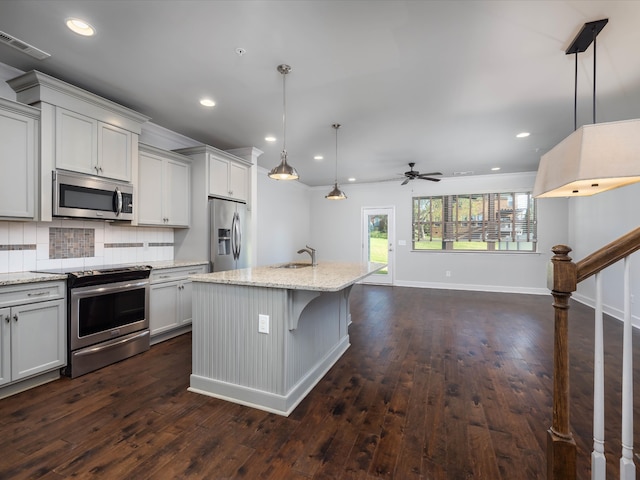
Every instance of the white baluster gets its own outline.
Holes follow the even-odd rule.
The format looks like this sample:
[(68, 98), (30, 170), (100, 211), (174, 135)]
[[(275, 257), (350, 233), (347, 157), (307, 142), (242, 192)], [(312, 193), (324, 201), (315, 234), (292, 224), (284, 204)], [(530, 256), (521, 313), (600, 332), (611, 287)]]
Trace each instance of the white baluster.
[(624, 260), (624, 316), (623, 339), (623, 358), (622, 381), (622, 435), (621, 439), (622, 447), (622, 455), (620, 459), (620, 480), (635, 480), (635, 467), (633, 459), (633, 388), (632, 335), (631, 310), (630, 299), (630, 261), (628, 256)]
[(603, 327), (602, 296), (602, 273), (595, 274), (596, 290), (595, 321), (594, 356), (594, 400), (593, 423), (593, 449), (591, 457), (591, 476), (592, 480), (604, 480), (606, 477), (606, 459), (604, 453), (604, 380)]

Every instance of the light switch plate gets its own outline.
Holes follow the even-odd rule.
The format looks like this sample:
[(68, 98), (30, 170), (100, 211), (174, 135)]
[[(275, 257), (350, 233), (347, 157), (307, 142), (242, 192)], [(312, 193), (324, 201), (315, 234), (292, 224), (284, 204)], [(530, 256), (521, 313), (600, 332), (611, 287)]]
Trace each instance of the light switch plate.
[(260, 333), (269, 334), (269, 315), (259, 314), (258, 332)]

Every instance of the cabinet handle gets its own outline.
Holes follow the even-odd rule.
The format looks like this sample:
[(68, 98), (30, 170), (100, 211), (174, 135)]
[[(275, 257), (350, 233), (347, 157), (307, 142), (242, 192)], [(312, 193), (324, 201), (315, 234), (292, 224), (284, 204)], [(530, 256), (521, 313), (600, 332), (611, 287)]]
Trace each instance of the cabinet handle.
[(39, 296), (48, 295), (49, 293), (49, 291), (41, 291), (43, 292), (32, 293), (28, 293), (27, 296), (30, 297), (35, 297)]
[(18, 316), (19, 315), (15, 314), (13, 316), (14, 321), (18, 322), (16, 321), (18, 321)]
[(8, 314), (5, 318), (5, 320), (8, 324), (10, 321), (10, 317)]
[(103, 171), (102, 167), (98, 167), (99, 172), (102, 173)]
[(187, 273), (189, 274), (187, 275), (192, 275), (197, 274), (200, 272), (198, 271), (192, 271)]
[(171, 278), (171, 276), (169, 275), (161, 275), (157, 278)]
[(94, 165), (94, 168), (97, 174), (99, 171), (97, 164), (95, 167)]

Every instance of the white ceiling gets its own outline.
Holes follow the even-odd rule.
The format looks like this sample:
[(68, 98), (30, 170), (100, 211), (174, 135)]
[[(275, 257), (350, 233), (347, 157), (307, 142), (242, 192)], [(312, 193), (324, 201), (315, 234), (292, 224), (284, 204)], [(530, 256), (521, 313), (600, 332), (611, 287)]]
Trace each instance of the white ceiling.
[[(232, 1), (104, 0), (82, 1), (35, 0), (0, 1), (0, 30), (53, 55), (42, 62), (0, 43), (0, 62), (25, 71), (36, 69), (86, 89), (150, 116), (152, 122), (221, 149), (254, 146), (264, 151), (258, 163), (268, 169), (278, 164), (282, 141), (283, 85), (276, 67), (283, 62), (293, 67), (286, 79), (287, 120), (286, 143), (290, 163), (297, 168), (302, 182), (312, 186), (333, 184), (336, 150), (333, 123), (342, 123), (338, 138), (339, 181), (345, 190), (347, 177), (356, 177), (358, 182), (398, 179), (412, 161), (420, 172), (440, 171), (446, 177), (458, 172), (490, 173), (493, 166), (504, 172), (536, 171), (540, 156), (573, 130), (574, 56), (563, 53), (585, 22), (606, 18), (610, 21), (597, 38), (597, 122), (640, 118), (639, 1), (404, 1), (360, 0)], [(592, 123), (593, 45), (578, 57), (578, 125)], [(70, 16), (82, 17), (96, 27), (97, 35), (86, 39), (70, 32), (63, 23)], [(201, 96), (211, 96), (218, 104), (211, 110), (197, 104)], [(529, 138), (515, 139), (520, 131), (532, 132)], [(279, 140), (270, 144), (263, 139), (269, 133)], [(247, 51), (242, 57), (235, 53), (239, 46)], [(317, 154), (325, 155), (323, 162), (312, 159)]]

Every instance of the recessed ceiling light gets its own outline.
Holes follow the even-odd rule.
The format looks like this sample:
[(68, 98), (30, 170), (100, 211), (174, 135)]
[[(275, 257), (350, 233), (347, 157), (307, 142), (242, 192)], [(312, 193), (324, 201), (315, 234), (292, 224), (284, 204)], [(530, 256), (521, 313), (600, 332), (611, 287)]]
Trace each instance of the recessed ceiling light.
[(78, 34), (84, 36), (92, 36), (96, 33), (94, 27), (85, 21), (77, 18), (66, 18), (66, 24), (69, 29)]
[(324, 157), (321, 155), (317, 155), (313, 157), (315, 161), (316, 160), (318, 161), (323, 160)]
[(272, 136), (266, 136), (265, 139), (265, 141), (270, 142), (274, 142), (276, 141), (276, 137)]
[(521, 132), (516, 135), (517, 138), (525, 138), (531, 135), (530, 134), (529, 132)]
[(355, 179), (357, 178), (352, 177), (348, 178), (349, 183), (350, 182), (353, 182), (357, 180)]
[(206, 107), (211, 107), (215, 106), (215, 102), (212, 100), (208, 98), (204, 98), (200, 100), (200, 104)]
[(494, 167), (490, 169), (493, 171), (498, 171), (502, 168), (498, 167)]

